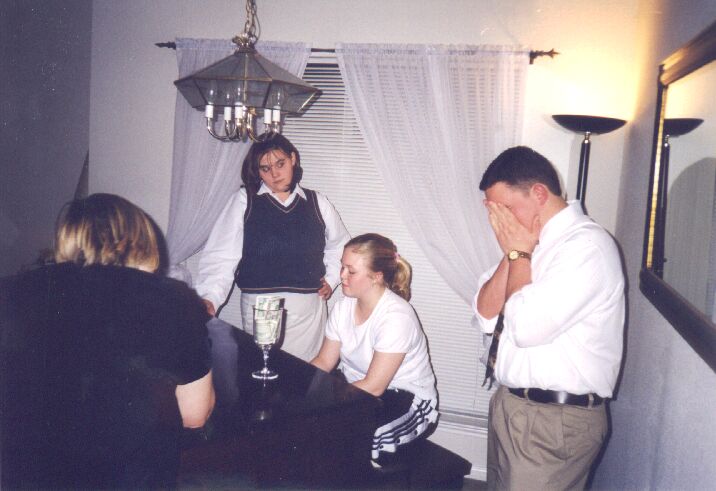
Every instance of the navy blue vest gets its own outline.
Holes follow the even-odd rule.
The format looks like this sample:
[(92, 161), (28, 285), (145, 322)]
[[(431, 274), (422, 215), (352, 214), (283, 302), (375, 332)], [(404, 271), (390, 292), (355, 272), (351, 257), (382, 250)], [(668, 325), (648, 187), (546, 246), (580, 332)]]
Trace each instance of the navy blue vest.
[(320, 213), (315, 192), (304, 188), (307, 200), (299, 196), (286, 208), (268, 193), (260, 195), (247, 194), (247, 206), (244, 218), (244, 234), (242, 255), (236, 275), (236, 283), (243, 292), (252, 293), (292, 292), (301, 293), (313, 293), (319, 290), (321, 286), (320, 280), (326, 273), (323, 257), (325, 246), (325, 224)]

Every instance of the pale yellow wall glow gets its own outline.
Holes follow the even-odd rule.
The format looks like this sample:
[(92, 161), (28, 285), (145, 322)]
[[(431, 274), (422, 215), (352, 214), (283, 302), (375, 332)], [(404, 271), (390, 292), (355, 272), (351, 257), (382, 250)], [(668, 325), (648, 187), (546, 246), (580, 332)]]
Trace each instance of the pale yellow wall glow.
[(628, 121), (633, 118), (636, 98), (636, 74), (632, 65), (615, 60), (608, 54), (593, 48), (585, 48), (575, 52), (566, 52), (561, 54), (555, 62), (549, 77), (541, 77), (539, 84), (534, 90), (547, 96), (540, 104), (545, 108), (551, 110), (552, 114), (581, 114), (620, 118)]

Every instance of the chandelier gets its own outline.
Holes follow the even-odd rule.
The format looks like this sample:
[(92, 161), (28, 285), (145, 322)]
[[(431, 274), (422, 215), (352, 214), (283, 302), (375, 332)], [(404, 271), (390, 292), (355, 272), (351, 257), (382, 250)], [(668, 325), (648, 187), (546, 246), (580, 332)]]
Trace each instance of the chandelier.
[[(190, 75), (175, 81), (176, 87), (192, 107), (204, 112), (208, 132), (215, 138), (224, 141), (245, 141), (248, 137), (253, 141), (261, 141), (281, 131), (283, 114), (302, 114), (311, 102), (321, 94), (319, 90), (261, 56), (254, 47), (259, 38), (256, 29), (258, 23), (255, 0), (246, 0), (247, 17), (243, 32), (231, 40), (237, 47), (233, 54)], [(223, 130), (215, 131), (215, 117), (220, 119), (223, 112)], [(263, 113), (263, 132), (259, 133), (255, 126)]]

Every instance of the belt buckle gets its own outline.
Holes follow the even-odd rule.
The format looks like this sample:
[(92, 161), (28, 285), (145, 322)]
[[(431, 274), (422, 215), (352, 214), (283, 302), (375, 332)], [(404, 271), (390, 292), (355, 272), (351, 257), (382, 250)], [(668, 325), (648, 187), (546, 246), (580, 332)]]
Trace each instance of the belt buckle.
[(523, 395), (524, 399), (525, 399), (529, 401), (531, 400), (529, 396), (529, 388), (524, 388), (523, 391)]
[(556, 395), (555, 402), (563, 405), (568, 404), (569, 400), (569, 393), (565, 391), (558, 391), (554, 394)]
[(591, 392), (587, 394), (588, 396), (588, 401), (587, 408), (592, 408), (594, 404), (594, 396)]

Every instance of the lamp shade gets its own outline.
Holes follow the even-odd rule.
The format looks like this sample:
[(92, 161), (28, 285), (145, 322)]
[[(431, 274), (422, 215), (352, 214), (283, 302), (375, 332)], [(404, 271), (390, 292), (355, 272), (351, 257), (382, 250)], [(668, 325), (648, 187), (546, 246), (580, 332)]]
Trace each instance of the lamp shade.
[(563, 127), (571, 131), (583, 133), (587, 132), (597, 134), (607, 133), (617, 129), (624, 125), (626, 121), (621, 119), (597, 116), (579, 115), (552, 115), (554, 120)]
[(666, 118), (664, 121), (664, 126), (663, 133), (671, 137), (675, 137), (683, 135), (693, 130), (703, 122), (703, 119), (693, 118)]
[(192, 107), (202, 110), (209, 104), (219, 107), (232, 107), (241, 105), (245, 107), (279, 109), (283, 112), (297, 114), (303, 112), (311, 101), (320, 95), (321, 91), (264, 58), (251, 46), (239, 46), (233, 54), (188, 76), (181, 78), (173, 83)]

